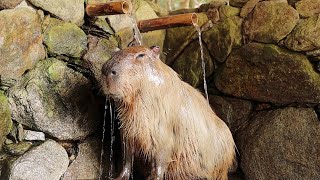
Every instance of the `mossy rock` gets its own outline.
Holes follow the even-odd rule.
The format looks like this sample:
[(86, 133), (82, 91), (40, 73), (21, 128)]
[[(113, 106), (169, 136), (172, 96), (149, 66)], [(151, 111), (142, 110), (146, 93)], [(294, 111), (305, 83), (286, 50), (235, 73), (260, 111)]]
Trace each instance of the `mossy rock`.
[[(186, 27), (181, 27), (171, 28), (167, 29), (164, 44), (164, 52), (166, 52), (166, 63), (170, 64), (174, 62), (180, 53), (181, 47), (189, 44), (196, 38), (197, 34), (196, 28), (192, 26), (188, 26)], [(198, 25), (201, 26), (205, 23), (209, 21), (208, 16), (204, 13), (198, 13)]]
[(248, 39), (252, 41), (256, 41), (266, 43), (277, 43), (281, 40), (285, 38), (292, 30), (298, 22), (299, 18), (298, 12), (291, 6), (285, 3), (280, 3), (273, 1), (262, 1), (257, 4), (254, 9), (249, 15), (244, 22), (243, 30)]
[(85, 33), (76, 25), (72, 23), (65, 23), (50, 27), (45, 31), (44, 36), (44, 42), (47, 47), (48, 51), (51, 55), (64, 55), (77, 58), (81, 57), (87, 45), (87, 37)]
[(240, 8), (230, 6), (226, 5), (222, 5), (224, 6), (219, 7), (219, 15), (221, 19), (223, 19), (239, 15), (240, 13)]
[(264, 102), (271, 102), (277, 104), (282, 104), (299, 103), (303, 104), (308, 103), (320, 103), (320, 75), (314, 70), (312, 65), (306, 57), (305, 55), (282, 48), (275, 45), (255, 43), (250, 43), (231, 53), (225, 64), (216, 74), (215, 83), (218, 89), (224, 93), (245, 99), (249, 99)]
[(112, 36), (108, 39), (104, 38), (100, 38), (95, 36), (88, 35), (88, 50), (84, 56), (83, 57), (84, 60), (86, 65), (87, 65), (86, 68), (90, 69), (97, 81), (98, 80), (99, 80), (101, 76), (101, 70), (104, 63), (111, 59), (111, 54), (116, 51), (120, 49), (118, 47), (118, 43), (115, 38), (116, 37)]
[(2, 146), (2, 145), (5, 140), (7, 133), (8, 135), (12, 127), (11, 113), (10, 108), (9, 106), (7, 97), (0, 91), (0, 150)]
[(99, 115), (98, 112), (97, 102), (91, 90), (92, 86), (91, 82), (80, 73), (75, 71), (67, 66), (67, 63), (54, 58), (50, 58), (39, 62), (34, 69), (30, 71), (24, 76), (22, 80), (9, 90), (9, 101), (11, 108), (13, 118), (18, 122), (32, 129), (43, 132), (51, 136), (61, 140), (75, 140), (82, 139), (96, 130), (98, 122), (97, 119)]
[(237, 16), (229, 18), (228, 18), (221, 22), (215, 25), (210, 29), (207, 31), (203, 33), (203, 39), (208, 48), (210, 53), (213, 57), (216, 60), (220, 62), (224, 62), (229, 54), (230, 54), (233, 48), (239, 48), (242, 44), (241, 26), (242, 26), (243, 19)]
[(37, 13), (27, 8), (19, 8), (15, 9), (5, 10), (0, 11), (0, 70), (1, 78), (9, 78), (17, 80), (28, 70), (32, 69), (38, 61), (45, 58), (45, 49), (42, 43), (43, 39), (41, 32), (41, 20)]
[(31, 148), (33, 144), (30, 142), (24, 142), (23, 140), (23, 142), (8, 144), (3, 147), (4, 151), (9, 154), (19, 156), (17, 155), (21, 155), (23, 154)]
[(316, 113), (312, 108), (302, 108), (286, 107), (267, 111), (263, 111), (256, 113), (246, 127), (244, 128), (237, 134), (236, 139), (237, 145), (240, 153), (241, 163), (241, 169), (245, 175), (246, 179), (265, 180), (270, 179), (313, 180), (319, 179), (320, 175), (319, 163), (320, 145), (320, 123)]
[[(196, 87), (200, 84), (203, 79), (202, 61), (201, 59), (200, 46), (198, 41), (195, 41), (191, 43), (177, 59), (172, 66), (173, 69), (180, 75), (182, 79), (191, 85), (195, 87)], [(210, 76), (213, 72), (214, 68), (213, 62), (207, 49), (204, 46), (204, 60), (206, 64), (206, 77)]]
[(320, 12), (320, 1), (310, 0), (301, 0), (296, 3), (295, 2), (295, 6), (297, 10), (302, 17), (308, 17), (319, 14)]
[(302, 19), (298, 24), (288, 36), (285, 41), (285, 43), (286, 47), (292, 50), (297, 51), (308, 51), (318, 49), (320, 48), (320, 26), (318, 25), (319, 17), (317, 14), (306, 19)]

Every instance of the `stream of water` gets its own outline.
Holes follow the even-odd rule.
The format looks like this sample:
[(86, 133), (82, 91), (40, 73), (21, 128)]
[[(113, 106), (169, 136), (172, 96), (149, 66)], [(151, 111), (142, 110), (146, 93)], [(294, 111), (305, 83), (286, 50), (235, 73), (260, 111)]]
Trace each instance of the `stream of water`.
[(108, 99), (106, 98), (104, 107), (104, 111), (103, 126), (103, 131), (101, 143), (100, 159), (99, 170), (99, 180), (101, 180), (103, 172), (103, 163), (102, 165), (103, 161), (104, 147), (105, 136), (106, 124), (106, 117), (108, 105), (107, 106), (108, 102)]
[(109, 100), (111, 99), (106, 98), (105, 102), (104, 111), (103, 131), (102, 135), (101, 146), (100, 156), (99, 173), (99, 180), (104, 179), (103, 177), (102, 179), (103, 171), (103, 162), (104, 148), (105, 138), (107, 115), (107, 111), (109, 108), (110, 118), (110, 149), (109, 147), (110, 153), (109, 158), (109, 162), (108, 162), (110, 167), (109, 168), (108, 175), (109, 177), (113, 177), (113, 146), (115, 138), (114, 133), (114, 121), (115, 119), (111, 101)]
[(137, 43), (137, 45), (141, 45), (139, 46), (143, 45), (142, 38), (142, 36), (138, 27), (137, 21), (136, 18), (135, 13), (130, 13), (129, 15), (131, 20), (134, 31), (134, 38)]
[(114, 124), (115, 118), (114, 113), (115, 113), (113, 109), (111, 101), (109, 99), (109, 105), (110, 121), (110, 146), (109, 151), (110, 149), (109, 162), (109, 166), (110, 166), (109, 168), (108, 177), (113, 177), (113, 145), (115, 140), (114, 131)]
[(199, 45), (200, 45), (201, 61), (203, 62), (201, 62), (203, 74), (204, 88), (205, 93), (207, 101), (209, 102), (208, 93), (206, 79), (205, 61), (204, 56), (204, 51), (202, 41), (201, 35), (201, 31), (200, 27), (196, 24), (194, 26), (198, 33)]

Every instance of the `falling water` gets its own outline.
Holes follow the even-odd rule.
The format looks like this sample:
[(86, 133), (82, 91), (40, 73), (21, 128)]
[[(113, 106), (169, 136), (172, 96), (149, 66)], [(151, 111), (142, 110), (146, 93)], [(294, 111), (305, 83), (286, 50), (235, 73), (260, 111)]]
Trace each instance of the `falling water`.
[[(134, 31), (134, 37), (135, 41), (139, 44), (137, 45), (141, 45), (143, 44), (142, 40), (142, 36), (138, 27), (137, 20), (135, 15), (135, 11), (134, 10), (130, 13), (129, 14), (132, 24)], [(133, 5), (134, 7), (134, 4)]]
[(204, 56), (204, 52), (202, 42), (201, 35), (201, 31), (200, 27), (196, 24), (194, 24), (194, 26), (198, 33), (198, 37), (200, 46), (201, 57), (202, 63), (203, 76), (204, 86), (205, 93), (207, 101), (209, 102), (208, 95), (207, 85), (206, 80), (205, 63)]
[[(104, 115), (103, 130), (101, 146), (100, 158), (99, 171), (99, 180), (103, 179), (102, 178), (103, 170), (103, 164), (104, 146), (105, 137), (106, 127), (106, 120), (107, 112), (108, 108), (109, 108), (110, 116), (110, 148), (109, 163), (110, 167), (109, 168), (108, 176), (111, 177), (112, 177), (113, 173), (113, 146), (115, 137), (114, 136), (114, 114), (112, 106), (110, 99), (106, 98), (105, 102), (104, 111)], [(109, 107), (108, 106), (109, 104)]]
[(110, 148), (109, 163), (110, 165), (108, 175), (109, 177), (113, 177), (113, 146), (115, 138), (114, 133), (114, 121), (115, 119), (111, 101), (109, 99), (109, 104), (110, 120)]
[(105, 132), (106, 128), (106, 116), (107, 112), (106, 114), (108, 108), (107, 103), (108, 105), (108, 100), (107, 97), (105, 101), (104, 112), (103, 127), (103, 132), (102, 137), (100, 156), (99, 172), (99, 180), (101, 180), (102, 175), (103, 173), (103, 169), (102, 171), (103, 165), (102, 166), (103, 161), (104, 147)]

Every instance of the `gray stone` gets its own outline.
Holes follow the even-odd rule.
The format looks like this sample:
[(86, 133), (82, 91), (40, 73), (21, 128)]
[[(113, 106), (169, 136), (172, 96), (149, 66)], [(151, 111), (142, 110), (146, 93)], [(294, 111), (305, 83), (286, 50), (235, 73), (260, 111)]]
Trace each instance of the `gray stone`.
[(231, 17), (226, 19), (219, 23), (214, 25), (212, 28), (207, 31), (203, 32), (203, 39), (208, 48), (210, 53), (213, 57), (213, 58), (219, 62), (224, 62), (228, 56), (231, 52), (233, 48), (239, 48), (242, 44), (241, 26), (242, 26), (243, 19), (236, 16), (235, 17)]
[(37, 61), (45, 58), (45, 52), (44, 47), (42, 44), (43, 39), (41, 33), (41, 21), (38, 15), (34, 12), (28, 9), (24, 8), (18, 8), (20, 9), (4, 10), (0, 11), (0, 55), (1, 53), (0, 62), (0, 73), (2, 77), (8, 78), (17, 79), (27, 70), (33, 68)]
[(258, 3), (255, 7), (253, 11), (247, 18), (244, 22), (244, 34), (249, 38), (247, 39), (265, 43), (276, 43), (283, 39), (290, 33), (297, 23), (299, 19), (299, 14), (294, 8), (289, 5), (285, 3), (280, 3), (272, 1), (264, 1)]
[(10, 109), (7, 97), (0, 91), (0, 150), (6, 138), (5, 137), (10, 131), (12, 126), (11, 115)]
[[(156, 13), (152, 8), (149, 3), (146, 2), (142, 0), (139, 0), (135, 2), (136, 4), (135, 8), (136, 12), (132, 15), (127, 14), (114, 16), (107, 16), (108, 21), (115, 32), (120, 38), (120, 42), (121, 48), (123, 48), (127, 47), (130, 43), (134, 41), (134, 33), (137, 33), (133, 30), (134, 25), (133, 22), (148, 19), (156, 18), (158, 17)], [(165, 35), (165, 30), (158, 30), (156, 31), (152, 31), (144, 33), (141, 33), (142, 45), (147, 46), (158, 45), (161, 49), (162, 51)]]
[(263, 111), (256, 114), (250, 122), (248, 126), (243, 129), (237, 136), (236, 141), (240, 152), (241, 164), (241, 168), (245, 175), (246, 179), (257, 179), (261, 180), (278, 179), (304, 179), (315, 180), (320, 178), (320, 161), (319, 157), (320, 149), (320, 124), (316, 114), (312, 108), (300, 108), (288, 107), (286, 108), (267, 111)]
[(45, 141), (45, 134), (43, 132), (39, 132), (28, 130), (24, 130), (24, 140), (31, 141)]
[(209, 96), (209, 101), (215, 113), (227, 124), (230, 129), (232, 133), (234, 133), (241, 127), (245, 124), (245, 122), (249, 120), (249, 116), (251, 113), (253, 109), (253, 105), (250, 101), (233, 98), (221, 97), (222, 96), (211, 95), (213, 96)]
[(254, 100), (262, 102), (269, 102), (282, 104), (297, 103), (320, 103), (320, 78), (318, 73), (314, 70), (312, 65), (306, 57), (305, 55), (282, 48), (275, 45), (255, 43), (250, 43), (231, 53), (222, 69), (216, 73), (215, 83), (218, 89), (223, 92), (241, 98)]
[(97, 117), (99, 116), (97, 112), (98, 111), (97, 104), (91, 90), (92, 86), (89, 80), (88, 80), (81, 74), (68, 67), (66, 63), (53, 58), (44, 60), (38, 63), (35, 69), (26, 74), (22, 80), (16, 85), (9, 90), (9, 100), (12, 110), (12, 115), (13, 119), (35, 130), (44, 132), (51, 136), (52, 136), (61, 140), (71, 140), (82, 139), (95, 131), (98, 123)]
[[(121, 48), (123, 48), (128, 47), (128, 46), (134, 39), (134, 32), (133, 27), (132, 20), (130, 16), (126, 14), (121, 14), (123, 15), (112, 16), (108, 16), (106, 17), (108, 20), (110, 26), (115, 32), (115, 33), (119, 38), (119, 43)], [(122, 23), (119, 23), (120, 22)]]
[(107, 17), (104, 16), (100, 16), (96, 17), (93, 21), (92, 19), (94, 25), (96, 26), (105, 32), (105, 33), (110, 34), (114, 34), (113, 30), (112, 29), (109, 25), (105, 18)]
[(45, 31), (44, 38), (44, 42), (47, 47), (50, 54), (55, 55), (65, 55), (78, 58), (81, 57), (81, 56), (86, 48), (87, 44), (87, 37), (85, 33), (77, 26), (75, 24), (69, 23), (64, 23), (54, 26), (50, 27)]
[(296, 3), (295, 2), (295, 6), (297, 10), (302, 17), (309, 17), (320, 13), (320, 1), (318, 0), (301, 0)]
[(0, 0), (0, 9), (12, 9), (22, 2), (22, 0)]
[(35, 6), (49, 12), (55, 16), (58, 17), (63, 20), (68, 22), (72, 22), (80, 26), (83, 24), (84, 20), (84, 11), (85, 13), (84, 6), (84, 0), (66, 0), (68, 1), (62, 0), (27, 0)]
[[(159, 46), (161, 49), (162, 52), (163, 48), (163, 47), (166, 30), (157, 30), (156, 31), (152, 31), (140, 34), (142, 35), (142, 39), (143, 45), (149, 47), (155, 45)], [(146, 2), (142, 0), (140, 0), (140, 4), (138, 9), (136, 11), (136, 17), (137, 21), (139, 21), (149, 19), (158, 18), (157, 14), (155, 12), (150, 5)]]
[(156, 2), (147, 0), (146, 2), (150, 5), (157, 15), (161, 17), (168, 16), (169, 14), (168, 10), (162, 6), (157, 3)]
[[(202, 60), (201, 59), (200, 46), (198, 41), (195, 41), (189, 45), (185, 50), (177, 59), (173, 64), (172, 67), (181, 77), (184, 81), (195, 87), (199, 85), (203, 80)], [(206, 77), (208, 77), (212, 74), (214, 69), (213, 62), (209, 54), (208, 50), (204, 47), (204, 60), (206, 64)]]
[(97, 38), (99, 37), (89, 35), (88, 38), (88, 50), (84, 56), (83, 57), (84, 61), (86, 62), (87, 66), (93, 73), (96, 80), (100, 80), (102, 65), (111, 58), (111, 53), (116, 51), (119, 50), (116, 39), (111, 37), (112, 38), (107, 39), (103, 38)]
[(286, 47), (295, 51), (308, 51), (318, 49), (320, 48), (320, 28), (319, 17), (317, 14), (306, 19), (302, 19), (298, 24), (288, 36), (285, 41), (285, 43)]
[(9, 132), (8, 137), (16, 143), (19, 142), (23, 141), (24, 132), (23, 132), (24, 130), (22, 124), (18, 123), (19, 122), (14, 121), (12, 125), (12, 127), (10, 133)]
[(89, 138), (79, 145), (79, 153), (75, 160), (71, 163), (67, 170), (64, 174), (61, 180), (65, 180), (84, 179), (99, 179), (99, 168), (100, 162), (101, 144), (101, 140), (93, 138)]
[[(22, 8), (26, 8), (33, 11), (34, 12), (41, 11), (43, 14), (43, 11), (39, 9), (38, 9), (27, 1), (28, 0), (22, 0), (22, 2), (15, 7), (15, 9)], [(39, 13), (38, 14), (39, 16)]]
[(47, 140), (47, 141), (31, 150), (26, 153), (11, 164), (10, 167), (8, 179), (11, 180), (37, 180), (42, 179), (59, 180), (60, 178), (66, 170), (68, 166), (69, 162), (67, 153), (64, 148), (54, 141), (52, 140)]

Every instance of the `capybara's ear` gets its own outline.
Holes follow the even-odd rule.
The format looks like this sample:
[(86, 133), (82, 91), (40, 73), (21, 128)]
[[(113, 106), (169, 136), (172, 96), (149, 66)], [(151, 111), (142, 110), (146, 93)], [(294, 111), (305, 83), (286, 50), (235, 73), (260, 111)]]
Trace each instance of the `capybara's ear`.
[(150, 49), (153, 53), (155, 57), (157, 57), (159, 60), (160, 52), (160, 47), (158, 46), (151, 46)]

